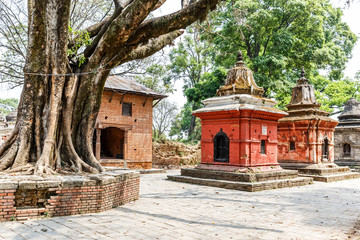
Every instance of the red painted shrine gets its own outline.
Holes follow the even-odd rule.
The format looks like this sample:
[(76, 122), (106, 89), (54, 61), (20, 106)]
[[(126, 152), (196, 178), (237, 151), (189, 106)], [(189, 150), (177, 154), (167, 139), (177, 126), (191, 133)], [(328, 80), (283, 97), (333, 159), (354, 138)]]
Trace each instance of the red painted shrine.
[(277, 131), (278, 119), (288, 114), (272, 107), (277, 103), (275, 101), (262, 97), (264, 90), (256, 85), (253, 76), (252, 71), (246, 67), (240, 56), (234, 68), (229, 71), (227, 76), (226, 85), (220, 88), (217, 92), (218, 97), (208, 99), (203, 101), (204, 107), (192, 113), (201, 119), (202, 130), (201, 145), (202, 154), (201, 157), (201, 163), (198, 168), (231, 170), (242, 171), (248, 171), (248, 168), (256, 167), (256, 170), (275, 170), (278, 165), (277, 156)]
[(300, 164), (313, 164), (330, 163), (334, 162), (334, 145), (333, 138), (334, 130), (338, 122), (328, 117), (329, 113), (319, 109), (320, 105), (316, 100), (313, 86), (309, 85), (307, 80), (304, 76), (304, 71), (301, 77), (298, 81), (298, 85), (293, 88), (292, 98), (290, 104), (287, 106), (289, 115), (279, 120), (278, 135), (279, 142), (278, 149), (278, 160), (282, 163), (288, 163), (293, 165)]
[(334, 130), (339, 121), (329, 118), (329, 113), (319, 109), (320, 105), (316, 100), (313, 86), (308, 84), (308, 80), (304, 77), (305, 73), (302, 69), (301, 78), (297, 81), (297, 85), (293, 89), (291, 103), (287, 106), (289, 115), (284, 117), (279, 120), (278, 133), (278, 160), (282, 168), (299, 170), (299, 173), (305, 176), (310, 176), (319, 181), (326, 181), (342, 180), (345, 175), (350, 179), (357, 175), (350, 174), (348, 168), (338, 167), (334, 162)]
[(228, 72), (226, 84), (217, 91), (218, 96), (203, 101), (204, 107), (193, 112), (193, 114), (201, 119), (202, 130), (201, 145), (201, 163), (194, 169), (181, 169), (181, 176), (167, 176), (170, 180), (248, 191), (256, 191), (269, 189), (304, 185), (313, 182), (310, 178), (298, 177), (298, 171), (284, 170), (279, 166), (277, 159), (277, 130), (278, 120), (288, 114), (275, 108), (275, 101), (262, 97), (264, 90), (256, 85), (251, 70), (245, 66), (241, 52), (239, 52), (238, 59), (235, 67)]

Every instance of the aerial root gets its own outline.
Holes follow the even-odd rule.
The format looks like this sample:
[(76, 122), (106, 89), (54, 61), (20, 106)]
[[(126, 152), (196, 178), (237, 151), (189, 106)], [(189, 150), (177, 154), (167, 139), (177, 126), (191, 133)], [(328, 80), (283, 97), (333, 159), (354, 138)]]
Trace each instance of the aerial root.
[(15, 158), (17, 154), (19, 146), (17, 142), (14, 142), (11, 146), (10, 148), (4, 155), (0, 160), (0, 170), (2, 171), (10, 167), (14, 161)]

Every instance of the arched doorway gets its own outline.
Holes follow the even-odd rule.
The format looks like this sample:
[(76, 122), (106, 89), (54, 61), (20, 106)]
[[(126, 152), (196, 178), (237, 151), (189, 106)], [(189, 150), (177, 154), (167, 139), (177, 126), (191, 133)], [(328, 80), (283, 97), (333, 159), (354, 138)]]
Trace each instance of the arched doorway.
[(343, 156), (346, 157), (350, 157), (351, 155), (351, 145), (349, 143), (345, 143), (343, 146)]
[(229, 162), (229, 139), (227, 135), (221, 129), (220, 132), (218, 132), (214, 138), (214, 161), (217, 162)]
[(329, 141), (327, 137), (325, 137), (323, 143), (322, 148), (322, 152), (323, 158), (322, 156), (323, 161), (328, 161), (329, 159)]

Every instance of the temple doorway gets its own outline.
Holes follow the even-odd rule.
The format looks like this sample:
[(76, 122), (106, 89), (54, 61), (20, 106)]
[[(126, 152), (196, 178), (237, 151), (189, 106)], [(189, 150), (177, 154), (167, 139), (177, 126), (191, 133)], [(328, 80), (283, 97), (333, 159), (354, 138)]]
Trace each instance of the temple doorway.
[(323, 161), (328, 161), (329, 157), (329, 142), (328, 138), (325, 138), (323, 144)]

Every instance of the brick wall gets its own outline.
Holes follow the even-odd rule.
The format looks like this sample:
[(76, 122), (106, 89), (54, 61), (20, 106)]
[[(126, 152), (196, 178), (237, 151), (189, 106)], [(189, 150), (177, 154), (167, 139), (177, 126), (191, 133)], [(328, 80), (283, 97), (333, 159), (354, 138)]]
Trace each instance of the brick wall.
[(138, 199), (139, 195), (139, 173), (132, 172), (119, 174), (114, 173), (110, 175), (95, 175), (91, 177), (80, 180), (78, 178), (74, 179), (64, 179), (60, 181), (52, 181), (54, 180), (16, 182), (16, 180), (11, 182), (0, 183), (0, 187), (5, 188), (16, 188), (14, 189), (0, 189), (0, 221), (25, 220), (29, 218), (40, 217), (47, 217), (91, 213), (105, 211), (124, 204)]
[[(127, 145), (128, 149), (127, 153), (128, 167), (139, 168), (151, 168), (152, 162), (152, 107), (153, 99), (149, 97), (147, 101), (145, 96), (130, 94), (126, 94), (122, 102), (132, 103), (132, 116), (122, 116), (122, 106), (120, 102), (123, 97), (123, 94), (115, 93), (108, 91), (104, 91), (102, 101), (97, 120), (98, 123), (108, 126), (112, 125), (115, 127), (120, 125), (130, 127), (128, 131)], [(115, 163), (109, 164), (113, 166), (119, 166), (123, 164), (120, 160), (117, 164)], [(144, 102), (146, 106), (143, 106)]]

